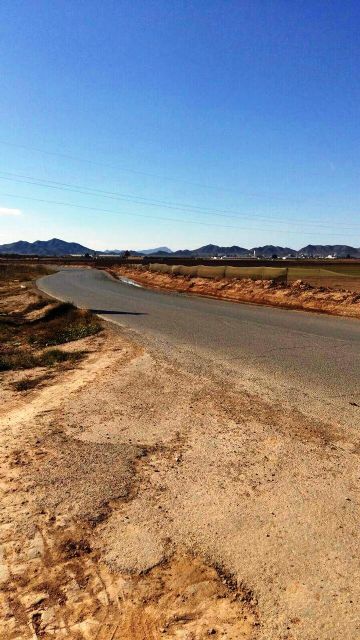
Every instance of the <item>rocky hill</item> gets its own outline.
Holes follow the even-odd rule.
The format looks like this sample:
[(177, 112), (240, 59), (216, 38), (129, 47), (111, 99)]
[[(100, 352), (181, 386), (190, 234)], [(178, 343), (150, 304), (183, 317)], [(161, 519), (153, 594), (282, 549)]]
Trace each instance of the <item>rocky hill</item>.
[(275, 255), (280, 258), (283, 257), (314, 257), (325, 258), (329, 255), (342, 258), (347, 257), (360, 258), (360, 248), (356, 248), (348, 245), (308, 245), (298, 250), (292, 248), (272, 245), (257, 246), (249, 249), (235, 245), (227, 247), (210, 244), (191, 250), (186, 249), (175, 251), (171, 253), (154, 250), (151, 255), (156, 255), (164, 257), (170, 255), (177, 257), (254, 257), (252, 256), (270, 258)]
[(308, 245), (297, 251), (298, 255), (302, 255), (308, 257), (326, 257), (329, 255), (334, 255), (338, 257), (360, 257), (360, 248), (355, 248), (351, 246), (345, 245)]
[(55, 238), (47, 241), (41, 241), (39, 240), (32, 243), (25, 241), (20, 241), (8, 244), (0, 245), (0, 254), (8, 254), (10, 253), (24, 255), (55, 256), (74, 255), (96, 254), (94, 250), (74, 242), (68, 242)]

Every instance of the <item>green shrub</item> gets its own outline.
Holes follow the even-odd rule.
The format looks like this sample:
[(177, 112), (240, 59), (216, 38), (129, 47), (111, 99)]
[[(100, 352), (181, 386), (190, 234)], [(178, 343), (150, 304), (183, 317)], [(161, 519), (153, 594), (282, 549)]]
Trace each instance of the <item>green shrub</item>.
[(66, 316), (72, 315), (78, 313), (77, 309), (72, 303), (68, 302), (61, 302), (49, 308), (46, 312), (44, 316), (41, 320), (47, 322), (59, 318), (63, 318)]

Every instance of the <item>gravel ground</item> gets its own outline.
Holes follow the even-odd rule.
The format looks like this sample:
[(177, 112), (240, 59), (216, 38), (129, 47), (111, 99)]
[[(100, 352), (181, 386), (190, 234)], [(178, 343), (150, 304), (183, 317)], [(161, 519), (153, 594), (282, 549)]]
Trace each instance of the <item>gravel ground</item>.
[(248, 638), (300, 640), (358, 639), (359, 631), (358, 475), (359, 440), (356, 430), (320, 403), (300, 403), (297, 396), (275, 382), (257, 384), (255, 377), (204, 352), (169, 345), (164, 341), (113, 327), (99, 337), (86, 339), (89, 355), (81, 367), (20, 398), (13, 395), (1, 409), (3, 498), (0, 525), (4, 561), (1, 566), (5, 610), (0, 636), (8, 638), (58, 637), (108, 640), (158, 638)]

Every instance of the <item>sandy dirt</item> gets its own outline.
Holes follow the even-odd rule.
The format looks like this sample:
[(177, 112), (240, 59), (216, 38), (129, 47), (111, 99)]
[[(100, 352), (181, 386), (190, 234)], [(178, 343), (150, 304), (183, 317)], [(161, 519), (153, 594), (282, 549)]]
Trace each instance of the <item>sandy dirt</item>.
[(351, 317), (360, 318), (360, 292), (344, 290), (337, 290), (324, 287), (317, 287), (299, 280), (289, 284), (272, 282), (268, 280), (232, 279), (210, 279), (186, 276), (157, 273), (148, 270), (124, 266), (110, 268), (109, 272), (116, 277), (125, 276), (145, 286), (207, 296), (235, 301), (269, 305), (292, 309), (299, 309)]
[[(252, 392), (246, 380), (236, 379), (197, 355), (194, 361), (179, 350), (170, 354), (123, 330), (111, 329), (83, 341), (89, 356), (78, 368), (65, 372), (38, 389), (20, 395), (9, 391), (0, 409), (2, 498), (0, 515), (2, 606), (0, 637), (9, 640), (58, 637), (101, 640), (179, 638), (190, 640), (206, 638), (308, 640), (338, 638), (355, 640), (360, 634), (359, 622), (358, 485), (358, 433), (325, 420), (316, 422), (289, 404), (277, 404)], [(7, 374), (0, 381), (5, 389)]]
[(34, 288), (33, 284), (30, 282), (25, 282), (18, 280), (14, 280), (9, 282), (0, 282), (0, 315), (7, 314), (14, 315), (24, 313), (28, 306), (38, 302), (39, 297)]
[[(0, 623), (0, 637), (5, 639), (63, 637), (76, 639), (169, 638), (204, 638), (210, 635), (232, 639), (252, 637), (257, 624), (256, 608), (248, 591), (184, 544), (174, 547), (164, 534), (150, 543), (141, 528), (124, 531), (119, 527), (114, 540), (101, 532), (105, 524), (111, 527), (112, 517), (126, 517), (123, 511), (142, 489), (144, 471), (157, 445), (126, 442), (120, 437), (110, 437), (106, 429), (113, 431), (115, 427), (109, 423), (105, 430), (100, 413), (104, 397), (96, 399), (95, 389), (102, 386), (114, 370), (120, 375), (133, 363), (144, 358), (142, 347), (117, 336), (103, 336), (83, 340), (90, 355), (80, 370), (66, 372), (61, 379), (19, 398), (13, 394), (1, 408), (2, 468), (1, 478), (2, 490), (0, 529), (2, 557), (0, 572), (3, 616)], [(119, 399), (113, 387), (106, 401), (106, 411), (115, 411)], [(89, 425), (89, 409), (102, 431), (100, 438), (94, 438)], [(119, 568), (118, 547), (128, 550), (126, 566)], [(143, 402), (139, 395), (138, 406)]]

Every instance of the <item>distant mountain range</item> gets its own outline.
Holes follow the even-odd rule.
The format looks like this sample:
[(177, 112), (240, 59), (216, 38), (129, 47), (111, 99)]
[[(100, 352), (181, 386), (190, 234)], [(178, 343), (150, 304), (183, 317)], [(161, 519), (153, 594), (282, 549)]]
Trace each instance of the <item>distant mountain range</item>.
[[(165, 255), (173, 253), (172, 250), (164, 246), (165, 247), (160, 247), (149, 249), (135, 250), (137, 251), (131, 250), (131, 255), (141, 256), (146, 255), (144, 256), (151, 255)], [(110, 250), (106, 249), (106, 250), (98, 252), (102, 255), (119, 255), (124, 253), (125, 249), (114, 249)]]
[[(102, 251), (96, 252), (99, 253), (102, 255), (110, 255), (114, 256), (115, 255), (119, 255), (123, 254), (125, 250), (121, 249), (115, 249), (109, 250), (107, 249)], [(137, 252), (132, 252), (132, 255), (137, 254)]]
[(351, 246), (345, 245), (308, 245), (298, 251), (298, 255), (303, 255), (307, 257), (325, 257), (328, 255), (335, 255), (339, 257), (346, 257), (349, 255), (352, 257), (360, 257), (360, 248), (355, 248)]
[[(131, 255), (152, 255), (162, 257), (251, 257), (255, 256), (269, 258), (276, 256), (280, 258), (285, 257), (316, 257), (323, 258), (329, 256), (333, 256), (341, 258), (348, 257), (360, 258), (360, 248), (344, 245), (308, 245), (298, 250), (287, 247), (268, 245), (256, 247), (249, 249), (235, 245), (227, 247), (209, 244), (192, 250), (187, 249), (172, 251), (167, 247), (161, 247), (154, 249), (147, 249), (140, 251), (130, 251)], [(120, 249), (100, 251), (96, 251), (80, 244), (54, 238), (47, 241), (36, 241), (32, 243), (21, 241), (8, 244), (0, 245), (0, 254), (10, 254), (50, 256), (81, 255), (89, 254), (114, 255), (121, 255), (124, 250)]]
[(20, 241), (8, 244), (0, 245), (0, 254), (15, 253), (13, 254), (27, 255), (54, 256), (95, 254), (95, 251), (78, 243), (68, 242), (55, 238), (47, 241), (36, 241), (32, 243), (24, 241)]
[(165, 246), (155, 248), (151, 249), (139, 250), (136, 252), (143, 255), (160, 254), (159, 253), (171, 254), (172, 250)]
[(350, 256), (356, 258), (360, 258), (360, 249), (346, 245), (308, 245), (298, 250), (289, 247), (285, 247), (270, 245), (260, 246), (249, 249), (235, 245), (226, 247), (210, 244), (193, 250), (178, 250), (170, 253), (161, 251), (148, 254), (165, 257), (170, 255), (176, 257), (254, 257), (252, 256), (269, 258), (276, 256), (280, 258), (285, 257), (325, 257), (329, 256), (344, 257)]

